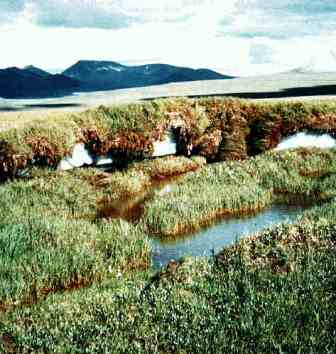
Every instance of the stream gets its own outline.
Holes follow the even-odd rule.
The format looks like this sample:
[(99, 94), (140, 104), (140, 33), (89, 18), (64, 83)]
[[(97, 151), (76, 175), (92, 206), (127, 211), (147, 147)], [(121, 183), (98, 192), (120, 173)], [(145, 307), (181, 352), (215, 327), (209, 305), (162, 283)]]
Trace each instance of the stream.
[[(275, 204), (261, 212), (246, 216), (226, 218), (219, 222), (190, 235), (180, 236), (172, 238), (158, 237), (150, 237), (150, 241), (152, 252), (152, 265), (153, 269), (158, 269), (166, 265), (173, 260), (177, 261), (182, 257), (188, 256), (199, 257), (208, 257), (231, 245), (239, 239), (280, 223), (287, 222), (291, 223), (296, 221), (299, 216), (306, 210), (312, 207), (314, 203), (308, 203), (306, 204)], [(158, 196), (162, 197), (166, 194), (170, 193), (174, 184), (179, 183), (179, 178), (172, 178), (157, 182), (138, 196), (124, 201), (109, 202), (100, 209), (96, 217), (107, 219), (116, 219), (120, 218), (132, 223), (137, 223), (140, 219), (143, 213), (146, 201)]]
[(202, 230), (192, 235), (170, 239), (158, 238), (151, 238), (150, 242), (152, 249), (152, 265), (155, 270), (168, 264), (170, 260), (177, 260), (185, 256), (210, 256), (217, 253), (223, 248), (228, 246), (237, 241), (238, 239), (282, 222), (293, 222), (309, 207), (294, 205), (274, 205), (268, 209), (255, 215), (244, 217), (226, 219), (219, 223)]

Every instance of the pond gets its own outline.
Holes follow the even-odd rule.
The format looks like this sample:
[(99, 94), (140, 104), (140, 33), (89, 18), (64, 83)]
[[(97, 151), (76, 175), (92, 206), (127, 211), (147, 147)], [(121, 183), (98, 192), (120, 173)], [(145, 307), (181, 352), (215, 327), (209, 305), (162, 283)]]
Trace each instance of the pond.
[(274, 205), (270, 208), (253, 216), (226, 219), (219, 223), (189, 236), (180, 237), (172, 239), (156, 238), (151, 238), (152, 256), (152, 262), (153, 268), (157, 269), (167, 264), (172, 260), (177, 260), (184, 256), (210, 256), (219, 252), (221, 249), (230, 245), (240, 238), (249, 235), (276, 224), (283, 222), (293, 222), (309, 207), (294, 205)]

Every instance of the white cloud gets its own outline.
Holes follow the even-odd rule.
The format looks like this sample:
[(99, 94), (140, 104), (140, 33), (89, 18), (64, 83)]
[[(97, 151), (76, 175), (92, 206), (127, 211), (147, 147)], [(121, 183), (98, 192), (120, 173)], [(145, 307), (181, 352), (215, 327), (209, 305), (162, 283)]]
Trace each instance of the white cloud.
[(127, 27), (133, 22), (137, 20), (124, 12), (122, 8), (118, 5), (118, 1), (111, 3), (95, 0), (47, 0), (35, 0), (30, 3), (32, 13), (32, 17), (35, 22), (41, 26), (52, 27), (83, 28), (92, 28), (117, 29)]
[(225, 73), (237, 75), (248, 75), (289, 70), (302, 65), (320, 69), (332, 67), (334, 59), (330, 55), (330, 50), (336, 50), (336, 32), (332, 20), (336, 11), (336, 3), (325, 0), (270, 0), (268, 2), (257, 0), (142, 0), (140, 4), (139, 0), (27, 0), (24, 7), (24, 0), (0, 3), (2, 15), (10, 13), (17, 20), (11, 24), (7, 21), (1, 26), (0, 35), (1, 49), (0, 67), (34, 64), (43, 68), (64, 68), (81, 59), (112, 60), (131, 64), (153, 62), (163, 62), (181, 66), (204, 67), (215, 69)]
[(19, 13), (23, 10), (25, 2), (25, 0), (1, 0), (0, 3), (0, 24), (3, 23), (9, 23), (14, 21)]
[[(227, 0), (225, 4), (217, 0), (173, 0), (142, 0), (140, 5), (138, 0), (29, 0), (13, 0), (17, 13), (24, 8), (29, 9), (31, 13), (31, 20), (38, 25), (49, 27), (88, 28), (116, 29), (128, 27), (135, 23), (183, 22), (191, 17), (196, 16), (200, 13), (214, 15), (216, 9), (232, 9), (237, 0)], [(1, 6), (5, 12), (10, 11), (9, 6)], [(9, 3), (8, 0), (1, 0)]]

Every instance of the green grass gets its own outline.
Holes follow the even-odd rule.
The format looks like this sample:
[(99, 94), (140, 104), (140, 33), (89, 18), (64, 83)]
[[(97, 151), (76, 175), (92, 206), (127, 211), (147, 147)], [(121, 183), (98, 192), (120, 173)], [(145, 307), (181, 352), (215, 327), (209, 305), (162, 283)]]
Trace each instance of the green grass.
[(133, 227), (122, 221), (116, 221), (106, 224), (102, 223), (97, 225), (84, 221), (45, 220), (33, 219), (24, 224), (0, 224), (0, 263), (1, 267), (0, 278), (0, 308), (5, 309), (24, 303), (33, 303), (53, 292), (81, 287), (131, 270), (144, 269), (149, 265), (149, 251), (146, 236)]
[(206, 261), (186, 260), (177, 267), (169, 267), (151, 279), (143, 273), (71, 293), (50, 296), (45, 302), (33, 307), (16, 310), (3, 319), (1, 331), (7, 339), (6, 345), (22, 353), (35, 352), (77, 353), (86, 351), (91, 353), (112, 352), (180, 353), (199, 352), (203, 353), (210, 352), (250, 353), (261, 352), (295, 352), (310, 353), (335, 351), (335, 286), (336, 282), (335, 241), (336, 227), (335, 223), (336, 203), (332, 202), (323, 207), (316, 208), (311, 215), (292, 225), (281, 225), (263, 232), (252, 238), (243, 240), (214, 259)]
[(34, 215), (43, 217), (54, 216), (63, 219), (96, 211), (96, 199), (100, 194), (90, 182), (90, 178), (98, 173), (92, 169), (69, 172), (55, 173), (46, 170), (44, 171), (38, 170), (34, 171), (35, 178), (18, 180), (0, 186), (0, 196), (2, 205), (0, 218), (4, 222), (22, 222)]
[(146, 236), (138, 229), (122, 221), (117, 220), (109, 223), (89, 221), (88, 215), (94, 215), (98, 210), (97, 199), (101, 194), (90, 181), (100, 172), (89, 170), (66, 172), (58, 174), (36, 171), (36, 177), (28, 181), (20, 180), (0, 186), (0, 193), (2, 205), (0, 219), (0, 261), (1, 265), (0, 278), (0, 306), (6, 308), (21, 302), (29, 302), (33, 293), (37, 298), (51, 292), (87, 284), (103, 279), (117, 273), (138, 268), (146, 268), (149, 263), (149, 250)]
[(0, 307), (5, 309), (21, 303), (35, 301), (51, 292), (78, 287), (101, 281), (120, 272), (138, 269), (144, 269), (150, 265), (148, 239), (140, 228), (119, 220), (106, 222), (98, 219), (101, 201), (121, 200), (127, 197), (134, 197), (150, 186), (158, 175), (167, 177), (193, 169), (199, 168), (203, 159), (190, 160), (184, 157), (170, 157), (150, 161), (133, 163), (126, 172), (104, 173), (94, 169), (85, 169), (59, 173), (55, 173), (47, 169), (33, 169), (31, 179), (22, 179), (0, 185), (1, 212), (0, 217)]
[(295, 152), (270, 152), (245, 161), (222, 163), (214, 164), (190, 174), (165, 198), (155, 198), (147, 203), (142, 220), (143, 227), (150, 233), (166, 236), (172, 236), (195, 231), (221, 217), (242, 215), (263, 209), (276, 202), (292, 202), (296, 200), (302, 202), (313, 200), (325, 200), (335, 196), (335, 190), (333, 186), (336, 177), (333, 175), (323, 181), (302, 176), (302, 170), (306, 173), (310, 171), (317, 172), (336, 171), (335, 158), (336, 150), (325, 152), (315, 149), (302, 149)]
[(159, 181), (175, 177), (182, 176), (188, 172), (198, 170), (207, 163), (203, 157), (194, 157), (191, 159), (181, 156), (168, 156), (151, 160), (147, 160), (140, 162), (134, 162), (128, 165), (127, 169), (123, 171), (117, 171), (112, 174), (98, 174), (94, 184), (98, 187), (103, 188), (104, 194), (104, 200), (111, 201), (115, 201), (122, 200), (134, 197), (149, 189)]

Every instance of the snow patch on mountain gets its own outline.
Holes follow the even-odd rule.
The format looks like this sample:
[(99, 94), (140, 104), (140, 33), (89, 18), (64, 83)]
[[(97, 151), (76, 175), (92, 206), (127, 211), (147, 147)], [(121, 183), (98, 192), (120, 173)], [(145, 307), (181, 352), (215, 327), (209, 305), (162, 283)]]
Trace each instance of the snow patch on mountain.
[(114, 71), (121, 72), (125, 70), (123, 67), (119, 67), (113, 66), (109, 65), (111, 66), (105, 66), (99, 67), (94, 70), (99, 71), (112, 71), (110, 70)]

